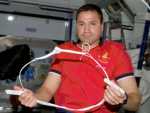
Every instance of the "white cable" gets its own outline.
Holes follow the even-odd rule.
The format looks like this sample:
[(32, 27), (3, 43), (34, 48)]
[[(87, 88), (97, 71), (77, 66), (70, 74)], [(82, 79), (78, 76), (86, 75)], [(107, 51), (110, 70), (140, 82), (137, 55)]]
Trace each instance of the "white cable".
[(35, 61), (38, 60), (42, 60), (48, 58), (53, 55), (58, 54), (62, 52), (70, 53), (75, 54), (85, 55), (85, 53), (71, 50), (64, 49), (58, 48), (60, 47), (55, 47), (52, 52), (51, 52), (48, 54), (41, 57), (36, 58), (34, 59)]
[(84, 53), (89, 53), (89, 52), (91, 48), (89, 43), (87, 42), (83, 42), (81, 46), (83, 54)]
[(94, 57), (89, 54), (87, 55), (86, 56), (92, 59), (103, 71), (107, 79), (110, 80), (108, 75), (104, 68), (103, 67)]
[(94, 105), (89, 106), (87, 107), (76, 109), (71, 108), (67, 107), (54, 104), (43, 101), (37, 100), (38, 105), (39, 104), (48, 106), (53, 107), (64, 109), (70, 111), (88, 111), (92, 109), (102, 105), (104, 103), (104, 99), (103, 98), (100, 102)]
[(149, 5), (145, 0), (141, 0), (147, 7), (150, 11), (150, 6)]
[(19, 76), (18, 76), (21, 87), (24, 88), (21, 77), (21, 73), (25, 67), (29, 65), (30, 64), (36, 60), (31, 60), (31, 61), (25, 64), (21, 69), (19, 73)]
[(106, 76), (106, 77), (109, 81), (109, 77), (107, 73), (101, 64), (90, 54), (89, 53), (89, 52), (91, 48), (89, 43), (87, 42), (89, 41), (86, 41), (82, 43), (82, 52), (87, 54), (85, 54), (85, 55), (94, 61), (103, 71)]
[(85, 53), (76, 51), (63, 49), (56, 47), (55, 47), (53, 51), (48, 54), (41, 57), (34, 58), (34, 59), (24, 65), (21, 69), (19, 73), (19, 78), (18, 76), (20, 84), (22, 88), (24, 88), (23, 85), (21, 77), (21, 73), (25, 67), (32, 63), (36, 61), (45, 59), (51, 57), (53, 55), (58, 54), (62, 52), (70, 53), (75, 54), (85, 55)]
[[(19, 73), (19, 80), (22, 87), (23, 89), (23, 84), (21, 78), (21, 73), (24, 68), (31, 63), (36, 61), (45, 59), (51, 57), (53, 55), (58, 54), (62, 52), (70, 53), (75, 54), (85, 55), (86, 56), (90, 58), (102, 69), (105, 74), (107, 79), (109, 80), (109, 78), (107, 72), (105, 70), (97, 60), (96, 62), (96, 59), (89, 54), (81, 52), (71, 50), (63, 49), (56, 47), (55, 47), (53, 51), (46, 55), (41, 57), (36, 58), (24, 65), (21, 69)], [(97, 104), (82, 108), (76, 109), (67, 107), (54, 104), (46, 102), (39, 100), (37, 100), (37, 103), (43, 105), (54, 107), (63, 109), (71, 111), (87, 111), (96, 107), (100, 106), (104, 103), (104, 99), (101, 100), (101, 101), (97, 103)]]

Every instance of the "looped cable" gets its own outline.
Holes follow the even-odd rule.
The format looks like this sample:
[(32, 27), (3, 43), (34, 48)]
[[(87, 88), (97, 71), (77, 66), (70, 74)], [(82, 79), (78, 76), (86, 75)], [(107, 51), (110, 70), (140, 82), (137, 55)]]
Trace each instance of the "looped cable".
[[(19, 73), (19, 81), (21, 85), (22, 88), (24, 88), (21, 78), (21, 73), (24, 68), (28, 65), (36, 61), (45, 59), (51, 57), (53, 55), (58, 54), (62, 52), (70, 53), (75, 54), (85, 55), (86, 56), (93, 60), (103, 71), (106, 76), (107, 79), (109, 79), (107, 72), (105, 70), (99, 62), (97, 61), (96, 60), (94, 57), (89, 54), (90, 46), (88, 43), (84, 43), (86, 44), (83, 44), (83, 51), (81, 52), (71, 50), (63, 49), (56, 47), (55, 47), (53, 51), (46, 55), (41, 57), (36, 58), (29, 62), (24, 65), (21, 69)], [(101, 101), (94, 105), (89, 106), (82, 108), (76, 109), (67, 107), (54, 104), (46, 102), (39, 100), (37, 100), (37, 103), (42, 105), (54, 107), (63, 109), (71, 111), (88, 111), (92, 109), (102, 105), (104, 103), (104, 99), (101, 100)]]

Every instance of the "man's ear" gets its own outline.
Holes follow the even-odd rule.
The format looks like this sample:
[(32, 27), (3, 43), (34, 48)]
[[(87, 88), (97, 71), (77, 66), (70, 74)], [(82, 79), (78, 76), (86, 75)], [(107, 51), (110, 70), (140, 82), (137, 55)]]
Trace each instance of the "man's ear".
[(102, 38), (103, 36), (104, 24), (102, 22), (101, 26), (100, 30), (101, 29), (100, 33), (101, 32), (100, 34)]
[(101, 27), (101, 33), (103, 33), (104, 28), (104, 24), (102, 22)]

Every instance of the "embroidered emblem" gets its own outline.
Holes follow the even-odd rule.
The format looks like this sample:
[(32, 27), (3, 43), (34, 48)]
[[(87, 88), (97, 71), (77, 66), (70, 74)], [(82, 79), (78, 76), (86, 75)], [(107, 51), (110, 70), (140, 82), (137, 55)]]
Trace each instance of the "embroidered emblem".
[(100, 56), (99, 57), (100, 62), (104, 63), (108, 63), (109, 59), (110, 59), (109, 54), (108, 52), (105, 52)]

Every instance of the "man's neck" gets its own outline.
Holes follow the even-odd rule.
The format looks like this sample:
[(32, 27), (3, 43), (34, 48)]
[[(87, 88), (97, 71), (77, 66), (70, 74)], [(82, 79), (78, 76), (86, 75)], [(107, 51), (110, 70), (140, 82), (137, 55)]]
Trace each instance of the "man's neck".
[(89, 50), (90, 49), (94, 48), (99, 45), (99, 41), (91, 44), (89, 43), (85, 43), (83, 42), (79, 43), (79, 46), (82, 47), (83, 45), (88, 46), (89, 46)]

